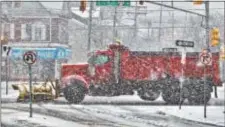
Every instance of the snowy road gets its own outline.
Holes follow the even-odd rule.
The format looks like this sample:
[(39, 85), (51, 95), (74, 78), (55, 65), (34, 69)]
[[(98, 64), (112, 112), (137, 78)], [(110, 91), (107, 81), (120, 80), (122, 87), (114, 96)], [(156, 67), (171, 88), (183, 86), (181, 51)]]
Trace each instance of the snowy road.
[[(65, 123), (67, 127), (74, 127), (76, 124), (76, 127), (120, 127), (213, 127), (213, 125), (191, 122), (187, 120), (172, 116), (167, 114), (153, 106), (121, 106), (89, 105), (64, 105), (42, 104), (34, 104), (34, 118), (29, 118), (29, 104), (17, 104), (16, 106), (11, 104), (2, 104), (3, 114), (2, 112), (3, 120), (3, 124), (7, 125), (11, 123), (12, 127), (12, 120), (19, 127), (30, 127), (33, 125), (32, 127), (60, 127), (63, 122)], [(146, 111), (142, 111), (141, 109), (146, 109)], [(56, 121), (52, 123), (51, 121)], [(40, 119), (42, 119), (40, 123)]]
[(18, 95), (18, 91), (13, 91), (10, 87), (8, 96), (5, 94), (5, 90), (3, 86), (2, 93), (2, 121), (3, 127), (64, 127), (62, 126), (71, 127), (214, 127), (216, 126), (221, 127), (225, 127), (224, 118), (225, 117), (224, 110), (224, 88), (218, 88), (218, 94), (219, 98), (213, 98), (211, 99), (207, 108), (207, 119), (204, 119), (203, 114), (203, 106), (190, 106), (186, 103), (182, 106), (182, 110), (178, 110), (178, 106), (172, 106), (168, 105), (163, 101), (161, 97), (154, 101), (145, 101), (141, 100), (139, 96), (135, 94), (127, 96), (127, 95), (112, 97), (100, 97), (86, 96), (84, 100), (81, 104), (77, 105), (69, 105), (63, 97), (59, 98), (52, 102), (46, 103), (38, 103), (33, 105), (34, 111), (33, 118), (29, 118), (29, 103), (16, 103), (16, 99)]

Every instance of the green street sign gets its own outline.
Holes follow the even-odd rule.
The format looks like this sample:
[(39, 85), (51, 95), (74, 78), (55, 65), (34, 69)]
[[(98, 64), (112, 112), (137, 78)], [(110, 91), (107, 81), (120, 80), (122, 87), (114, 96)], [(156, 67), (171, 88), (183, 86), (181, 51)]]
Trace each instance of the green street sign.
[(124, 6), (128, 6), (129, 8), (130, 4), (130, 1), (129, 0), (123, 1), (110, 0), (108, 1), (96, 1), (96, 5), (99, 6), (117, 6), (121, 5)]

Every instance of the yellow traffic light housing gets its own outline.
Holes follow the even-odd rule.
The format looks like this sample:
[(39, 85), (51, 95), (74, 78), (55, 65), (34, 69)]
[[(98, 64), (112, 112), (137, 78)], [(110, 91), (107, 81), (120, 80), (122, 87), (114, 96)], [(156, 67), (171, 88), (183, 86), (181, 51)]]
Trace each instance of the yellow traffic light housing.
[(225, 60), (225, 46), (223, 46), (222, 48), (221, 46), (220, 53), (220, 58), (221, 60)]
[(80, 11), (84, 12), (86, 10), (87, 4), (87, 0), (81, 0), (80, 3)]
[(195, 5), (199, 5), (203, 4), (203, 0), (193, 0), (193, 4)]
[(220, 33), (218, 28), (213, 28), (211, 31), (211, 36), (210, 34), (211, 38), (211, 46), (214, 47), (219, 45), (220, 37)]

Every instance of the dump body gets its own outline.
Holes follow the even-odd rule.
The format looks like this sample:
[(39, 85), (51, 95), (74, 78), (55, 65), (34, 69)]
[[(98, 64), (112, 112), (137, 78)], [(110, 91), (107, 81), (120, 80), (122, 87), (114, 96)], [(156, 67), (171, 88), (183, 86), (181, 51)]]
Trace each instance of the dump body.
[(168, 75), (174, 78), (180, 78), (182, 75), (182, 68), (183, 70), (183, 76), (187, 78), (204, 78), (204, 68), (206, 69), (206, 75), (212, 77), (214, 83), (218, 86), (222, 85), (222, 83), (220, 79), (219, 62), (219, 54), (217, 53), (213, 53), (212, 56), (212, 65), (210, 66), (206, 66), (204, 67), (204, 65), (200, 63), (199, 58), (200, 53), (197, 52), (187, 53), (186, 58), (186, 62), (183, 66), (181, 63), (181, 54), (177, 52), (172, 53), (164, 52), (129, 52), (129, 55), (122, 55), (122, 60), (121, 58), (122, 63), (121, 68), (121, 77), (122, 79), (133, 80), (158, 80), (162, 79), (167, 75)]

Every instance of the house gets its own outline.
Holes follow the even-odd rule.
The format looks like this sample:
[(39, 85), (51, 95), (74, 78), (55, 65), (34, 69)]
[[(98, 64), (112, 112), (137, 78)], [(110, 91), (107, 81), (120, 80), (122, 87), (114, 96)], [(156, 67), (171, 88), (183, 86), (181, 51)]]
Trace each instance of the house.
[[(60, 70), (59, 69), (60, 64), (68, 61), (71, 51), (70, 52), (70, 47), (68, 44), (69, 37), (68, 28), (68, 23), (69, 15), (67, 11), (67, 7), (65, 2), (55, 2), (25, 1), (3, 1), (2, 4), (2, 10), (3, 14), (7, 16), (7, 22), (2, 22), (2, 35), (8, 39), (8, 44), (11, 48), (8, 65), (10, 78), (12, 80), (20, 80), (28, 78), (27, 70), (27, 66), (23, 63), (22, 57), (23, 53), (29, 49), (37, 53), (38, 59), (35, 65), (32, 70), (36, 76), (35, 78), (42, 80), (46, 79), (46, 74), (48, 71), (47, 77), (54, 78)], [(55, 56), (62, 51), (63, 57)], [(4, 70), (7, 67), (3, 67)]]

